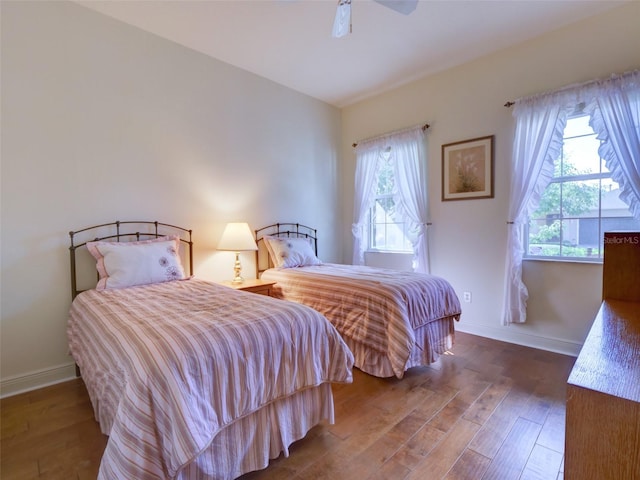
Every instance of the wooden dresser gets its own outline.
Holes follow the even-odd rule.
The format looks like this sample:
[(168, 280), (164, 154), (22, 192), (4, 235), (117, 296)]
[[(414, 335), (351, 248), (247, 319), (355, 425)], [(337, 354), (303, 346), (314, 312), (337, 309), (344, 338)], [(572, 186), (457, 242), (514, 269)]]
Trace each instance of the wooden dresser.
[(605, 234), (603, 277), (603, 302), (569, 377), (567, 389), (565, 449), (565, 480), (607, 479), (624, 480), (640, 479), (640, 232), (612, 232)]

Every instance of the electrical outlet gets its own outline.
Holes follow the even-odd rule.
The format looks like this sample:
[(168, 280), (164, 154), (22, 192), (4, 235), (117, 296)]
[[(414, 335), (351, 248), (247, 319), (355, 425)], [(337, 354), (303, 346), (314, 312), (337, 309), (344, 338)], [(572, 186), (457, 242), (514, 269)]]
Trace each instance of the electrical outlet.
[(463, 293), (463, 301), (466, 303), (471, 303), (472, 299), (472, 295), (471, 292), (467, 291), (466, 291), (464, 292)]

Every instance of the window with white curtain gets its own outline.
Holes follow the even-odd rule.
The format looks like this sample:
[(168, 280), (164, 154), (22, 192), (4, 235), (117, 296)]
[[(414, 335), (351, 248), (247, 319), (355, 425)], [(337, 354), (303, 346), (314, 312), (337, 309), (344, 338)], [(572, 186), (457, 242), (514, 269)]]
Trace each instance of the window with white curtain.
[(553, 176), (542, 195), (538, 206), (529, 219), (524, 258), (575, 261), (601, 262), (603, 254), (603, 235), (605, 231), (622, 230), (640, 230), (640, 222), (634, 218), (629, 208), (620, 198), (620, 188), (598, 152), (600, 144), (597, 135), (589, 124), (590, 116), (583, 113), (584, 105), (578, 105), (574, 115), (568, 118), (564, 131), (560, 153), (554, 160), (554, 171)]
[[(555, 241), (560, 259), (563, 251), (587, 257), (589, 250), (587, 245), (584, 252), (567, 250), (582, 245), (579, 236), (570, 234), (585, 211), (569, 211), (567, 201), (576, 201), (577, 191), (589, 193), (597, 181), (599, 221), (598, 246), (602, 235), (604, 195), (609, 187), (619, 190), (618, 198), (623, 202), (636, 221), (640, 222), (640, 69), (629, 73), (565, 88), (557, 91), (517, 100), (513, 112), (516, 122), (513, 146), (505, 270), (505, 289), (502, 324), (525, 323), (528, 291), (522, 279), (522, 262), (526, 255), (532, 256), (532, 235), (539, 235), (534, 239), (535, 253), (543, 252), (544, 241)], [(576, 153), (570, 154), (572, 139), (584, 137), (588, 144), (589, 129), (582, 123), (582, 133), (571, 133), (585, 119), (573, 121), (577, 106), (583, 106), (580, 110), (588, 117), (588, 125), (596, 135), (597, 155), (593, 153), (593, 167), (583, 166)], [(540, 220), (544, 203), (555, 189), (562, 193), (559, 202), (546, 209), (544, 223), (530, 223), (531, 218)], [(569, 186), (575, 189), (574, 193), (567, 197)], [(595, 202), (589, 202), (589, 207), (595, 206)]]
[(426, 157), (424, 141), (424, 127), (415, 127), (359, 142), (356, 148), (357, 163), (355, 176), (353, 238), (353, 265), (364, 265), (364, 252), (368, 249), (403, 251), (413, 252), (412, 265), (414, 271), (429, 273), (427, 235), (427, 224), (428, 201), (426, 185)]

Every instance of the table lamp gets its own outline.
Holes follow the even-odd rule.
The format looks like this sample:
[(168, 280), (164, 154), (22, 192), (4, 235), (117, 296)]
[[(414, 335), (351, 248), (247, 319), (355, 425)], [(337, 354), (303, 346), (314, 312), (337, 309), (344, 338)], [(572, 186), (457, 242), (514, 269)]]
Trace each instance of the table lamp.
[(231, 251), (235, 252), (234, 276), (232, 283), (237, 284), (245, 282), (240, 273), (242, 268), (239, 256), (241, 251), (254, 251), (258, 249), (251, 230), (248, 224), (243, 222), (238, 222), (227, 224), (218, 245), (218, 250)]

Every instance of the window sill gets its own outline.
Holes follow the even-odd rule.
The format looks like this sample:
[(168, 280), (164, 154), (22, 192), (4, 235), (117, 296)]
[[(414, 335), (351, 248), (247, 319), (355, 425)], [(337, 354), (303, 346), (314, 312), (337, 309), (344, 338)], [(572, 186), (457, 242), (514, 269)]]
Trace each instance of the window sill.
[(406, 251), (386, 250), (367, 249), (366, 248), (365, 253), (382, 254), (389, 254), (408, 255), (412, 255), (413, 253), (414, 252)]
[(523, 261), (545, 262), (556, 263), (575, 263), (584, 264), (603, 265), (603, 258), (589, 259), (553, 257), (523, 257)]

